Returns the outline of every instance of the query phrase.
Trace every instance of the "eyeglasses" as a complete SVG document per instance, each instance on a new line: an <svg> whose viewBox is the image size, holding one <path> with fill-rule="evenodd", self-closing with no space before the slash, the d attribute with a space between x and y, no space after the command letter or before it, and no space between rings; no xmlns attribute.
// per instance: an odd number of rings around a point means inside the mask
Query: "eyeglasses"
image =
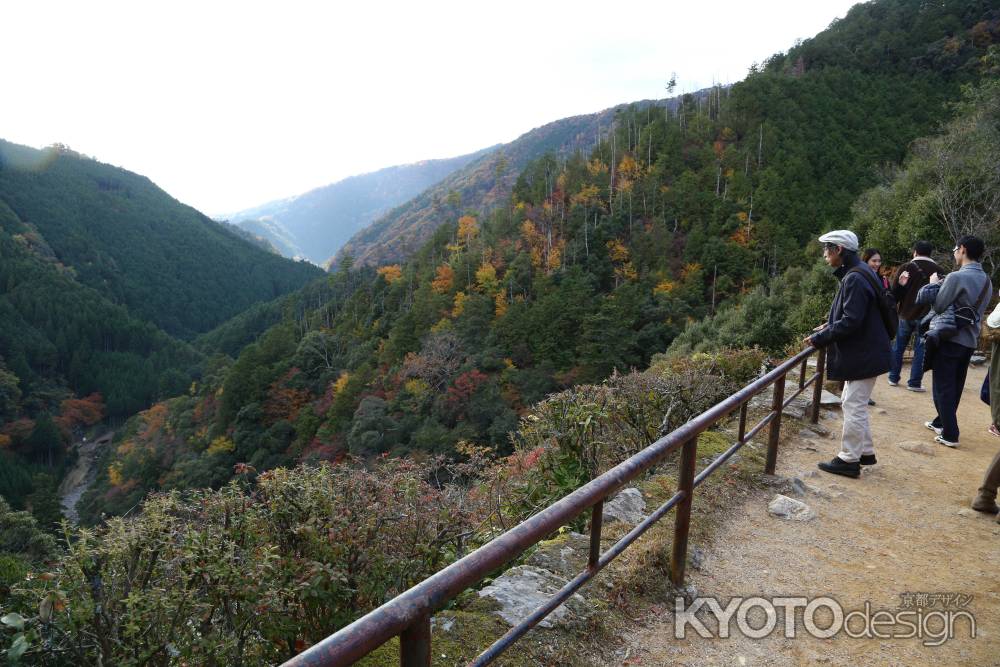
<svg viewBox="0 0 1000 667"><path fill-rule="evenodd" d="M957 247L953 248L953 253L957 253L961 247L962 246L955 246Z"/></svg>

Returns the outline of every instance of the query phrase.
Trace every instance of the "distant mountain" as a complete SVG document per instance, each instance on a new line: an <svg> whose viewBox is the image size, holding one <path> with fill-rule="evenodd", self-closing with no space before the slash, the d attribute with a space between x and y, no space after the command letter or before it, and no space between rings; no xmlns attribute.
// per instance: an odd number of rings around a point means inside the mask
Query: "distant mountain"
<svg viewBox="0 0 1000 667"><path fill-rule="evenodd" d="M579 150L588 155L602 137L606 137L616 114L630 106L652 110L658 108L676 111L681 101L681 96L664 100L636 102L632 105L620 105L596 113L565 118L529 131L512 142L483 152L478 158L377 220L374 224L358 232L343 246L331 265L349 253L355 264L381 265L402 261L418 249L441 224L454 220L467 209L485 211L509 197L518 176L528 163L548 153L564 158ZM707 97L708 89L691 94L695 100Z"/></svg>
<svg viewBox="0 0 1000 667"><path fill-rule="evenodd" d="M485 149L474 153L447 159L427 160L412 164L389 167L368 174L353 176L333 184L318 188L301 195L265 204L227 216L231 223L269 242L286 257L303 258L318 264L325 264L350 237L393 208L404 202L493 149Z"/></svg>
<svg viewBox="0 0 1000 667"><path fill-rule="evenodd" d="M145 177L85 157L64 148L39 150L0 141L0 201L21 224L28 226L56 261L71 270L76 281L93 289L114 304L125 306L131 315L154 324L173 336L189 339L212 328L258 302L270 300L297 289L322 274L315 266L282 258L241 237L228 225L217 223L171 197Z"/></svg>

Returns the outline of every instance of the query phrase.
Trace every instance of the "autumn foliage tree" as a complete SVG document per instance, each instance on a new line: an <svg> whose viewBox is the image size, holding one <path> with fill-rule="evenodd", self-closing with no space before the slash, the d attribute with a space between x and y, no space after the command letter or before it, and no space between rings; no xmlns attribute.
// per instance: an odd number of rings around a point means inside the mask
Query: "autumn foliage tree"
<svg viewBox="0 0 1000 667"><path fill-rule="evenodd" d="M454 271L450 265L443 264L437 267L435 276L431 284L433 289L436 293L443 294L447 293L451 290L454 283Z"/></svg>
<svg viewBox="0 0 1000 667"><path fill-rule="evenodd" d="M60 413L55 419L56 424L68 435L75 429L85 426L91 426L101 421L105 415L105 406L101 394L96 392L84 398L71 398L63 400L60 405Z"/></svg>

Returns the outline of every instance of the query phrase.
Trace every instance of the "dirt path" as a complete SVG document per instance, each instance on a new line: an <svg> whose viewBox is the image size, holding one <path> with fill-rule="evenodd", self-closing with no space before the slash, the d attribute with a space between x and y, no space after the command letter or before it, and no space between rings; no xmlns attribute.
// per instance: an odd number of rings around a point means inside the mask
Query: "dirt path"
<svg viewBox="0 0 1000 667"><path fill-rule="evenodd" d="M933 435L922 423L934 415L930 393L918 394L890 386L880 377L874 393L873 430L879 463L856 480L815 471L817 461L831 459L839 447L840 414L823 422L833 433L810 442L795 435L782 443L777 474L800 477L823 495L808 492L800 498L816 512L816 519L802 523L770 517L766 508L775 491L758 493L728 517L712 543L703 545L706 557L700 571L690 570L688 580L701 595L718 596L724 608L730 597L829 596L840 602L846 614L871 602L871 610L899 611L904 593L961 594L973 597L965 608L976 617L978 637L970 639L967 620L957 622L957 636L936 647L924 646L919 638L851 638L842 633L830 639L814 639L804 631L801 608L797 615L797 638L784 638L784 611L778 609L777 630L760 640L749 639L740 634L734 617L731 638L701 638L689 628L684 639L674 639L673 599L666 600L629 639L628 665L894 665L905 666L1000 665L1000 527L992 518L967 509L989 461L1000 446L1000 440L986 433L990 413L977 397L986 368L971 368L960 408L961 448L951 450L933 442ZM926 443L927 454L900 448L899 443ZM754 627L763 625L764 618L756 608L749 618ZM932 633L942 626L939 618L927 619ZM705 625L713 631L718 625L710 619ZM785 432L797 433L795 421ZM815 621L823 627L821 612Z"/></svg>

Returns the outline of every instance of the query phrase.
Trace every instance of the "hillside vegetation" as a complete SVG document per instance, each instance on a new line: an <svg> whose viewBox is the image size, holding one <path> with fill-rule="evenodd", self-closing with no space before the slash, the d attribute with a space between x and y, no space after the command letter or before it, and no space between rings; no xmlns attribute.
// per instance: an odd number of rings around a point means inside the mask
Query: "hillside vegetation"
<svg viewBox="0 0 1000 667"><path fill-rule="evenodd" d="M219 324L257 302L269 300L296 289L321 274L308 263L296 263L267 252L170 197L144 177L59 148L40 151L0 141L0 200L24 223L29 225L46 243L60 263L72 270L77 281L173 336L188 339Z"/></svg>

